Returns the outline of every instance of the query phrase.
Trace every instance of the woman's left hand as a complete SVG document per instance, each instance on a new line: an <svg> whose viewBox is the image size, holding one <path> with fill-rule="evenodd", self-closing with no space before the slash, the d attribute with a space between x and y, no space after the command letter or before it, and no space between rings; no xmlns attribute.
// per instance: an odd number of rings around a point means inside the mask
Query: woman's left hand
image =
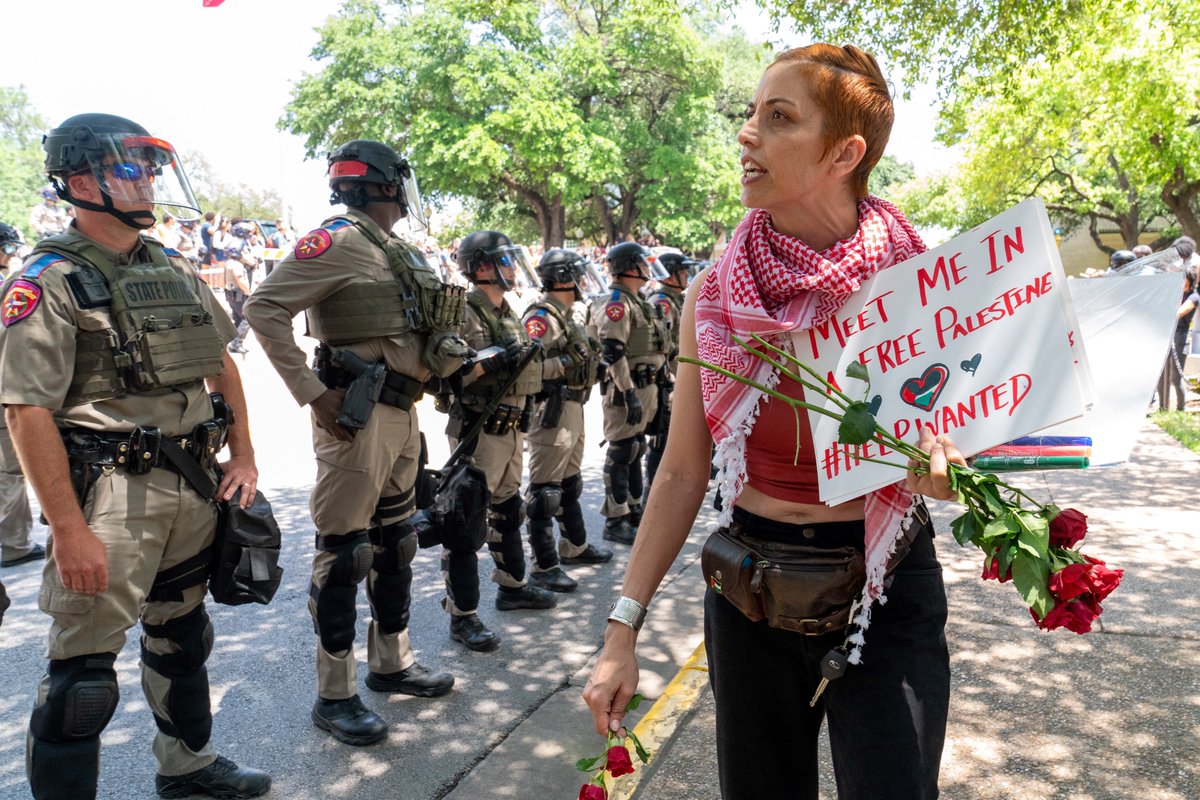
<svg viewBox="0 0 1200 800"><path fill-rule="evenodd" d="M956 492L950 487L949 474L949 463L966 466L966 461L949 436L935 436L931 428L923 426L917 447L929 454L928 473L919 475L911 471L907 474L907 486L910 491L933 499L944 500L956 499ZM910 459L909 468L917 466L917 462Z"/></svg>

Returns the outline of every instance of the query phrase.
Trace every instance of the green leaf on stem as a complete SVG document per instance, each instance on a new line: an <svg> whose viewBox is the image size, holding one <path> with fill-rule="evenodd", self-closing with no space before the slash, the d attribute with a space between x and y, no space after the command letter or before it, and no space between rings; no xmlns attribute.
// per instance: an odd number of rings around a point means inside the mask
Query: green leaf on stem
<svg viewBox="0 0 1200 800"><path fill-rule="evenodd" d="M973 509L968 506L968 511L958 517L951 522L952 532L957 542L961 545L965 545L974 541L983 533L984 526L982 521Z"/></svg>
<svg viewBox="0 0 1200 800"><path fill-rule="evenodd" d="M876 429L876 420L869 410L869 406L865 402L858 401L850 403L845 411L838 429L838 441L843 444L852 445L864 445L873 439Z"/></svg>
<svg viewBox="0 0 1200 800"><path fill-rule="evenodd" d="M999 540L1006 539L1013 534L1018 533L1019 527L1009 514L1004 514L990 520L985 524L981 539L986 543L993 543Z"/></svg>
<svg viewBox="0 0 1200 800"><path fill-rule="evenodd" d="M975 482L975 487L983 497L988 508L994 515L1003 515L1009 511L1009 506L1002 500L994 477L981 475Z"/></svg>
<svg viewBox="0 0 1200 800"><path fill-rule="evenodd" d="M1012 572L1013 582L1023 602L1037 614L1039 619L1043 618L1053 605L1053 599L1048 587L1049 570L1047 565L1042 559L1031 556L1023 549L1017 551L1012 562Z"/></svg>
<svg viewBox="0 0 1200 800"><path fill-rule="evenodd" d="M585 772L591 772L599 761L604 758L604 754L590 758L581 758L576 763L576 769Z"/></svg>
<svg viewBox="0 0 1200 800"><path fill-rule="evenodd" d="M626 705L626 712L631 712L636 710L639 706L644 698L641 693L635 693Z"/></svg>
<svg viewBox="0 0 1200 800"><path fill-rule="evenodd" d="M1034 513L1022 510L1017 512L1013 515L1020 528L1018 539L1019 545L1031 554L1043 560L1046 558L1049 545L1049 526L1045 519Z"/></svg>
<svg viewBox="0 0 1200 800"><path fill-rule="evenodd" d="M857 361L852 361L847 367L845 373L847 377L869 382L869 375L866 366Z"/></svg>
<svg viewBox="0 0 1200 800"><path fill-rule="evenodd" d="M636 754L639 759L642 763L648 763L650 755L637 736L636 736L631 729L629 732L629 738L633 741Z"/></svg>
<svg viewBox="0 0 1200 800"><path fill-rule="evenodd" d="M998 561L998 569L1000 575L1008 575L1012 564L1013 559L1018 551L1011 543L1005 542L1000 546L996 552L996 557Z"/></svg>

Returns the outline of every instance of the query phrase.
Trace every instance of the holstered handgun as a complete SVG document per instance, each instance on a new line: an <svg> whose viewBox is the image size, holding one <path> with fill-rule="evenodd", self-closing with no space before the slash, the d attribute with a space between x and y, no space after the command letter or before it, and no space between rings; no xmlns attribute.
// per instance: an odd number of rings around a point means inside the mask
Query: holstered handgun
<svg viewBox="0 0 1200 800"><path fill-rule="evenodd" d="M332 365L353 376L336 422L347 429L360 430L364 428L385 384L387 369L385 363L381 361L368 363L349 350L341 349L332 351L331 358Z"/></svg>
<svg viewBox="0 0 1200 800"><path fill-rule="evenodd" d="M566 385L561 381L549 381L544 384L545 400L543 404L539 422L541 428L558 428L565 402L564 396Z"/></svg>

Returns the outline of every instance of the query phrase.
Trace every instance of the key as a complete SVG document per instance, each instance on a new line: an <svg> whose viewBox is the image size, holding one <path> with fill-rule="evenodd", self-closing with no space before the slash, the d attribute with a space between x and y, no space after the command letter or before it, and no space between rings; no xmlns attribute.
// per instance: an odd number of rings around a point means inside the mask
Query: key
<svg viewBox="0 0 1200 800"><path fill-rule="evenodd" d="M831 650L823 657L820 668L822 674L822 678L810 703L810 707L814 707L830 681L840 678L845 672L848 662L848 652L844 646L840 646Z"/></svg>

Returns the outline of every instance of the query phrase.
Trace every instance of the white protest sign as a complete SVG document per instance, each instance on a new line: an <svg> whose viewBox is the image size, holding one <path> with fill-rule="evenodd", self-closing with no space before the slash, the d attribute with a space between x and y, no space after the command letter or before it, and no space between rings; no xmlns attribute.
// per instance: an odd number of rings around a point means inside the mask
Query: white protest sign
<svg viewBox="0 0 1200 800"><path fill-rule="evenodd" d="M871 383L866 399L881 426L906 442L915 443L922 425L950 435L967 456L1050 425L1081 416L1092 393L1085 349L1070 333L1078 329L1050 226L1042 203L1034 197L938 247L876 274L827 322L792 336L795 355L858 400L867 385L845 377L847 365L856 360L867 367ZM816 412L809 412L816 457L820 498L833 505L902 479L902 471L861 459L874 457L903 465L907 459L875 442L857 448L836 443L838 422ZM838 408L826 397L826 409Z"/></svg>
<svg viewBox="0 0 1200 800"><path fill-rule="evenodd" d="M1176 322L1175 313L1181 302L1183 272L1145 275L1113 276L1068 281L1071 298L1080 320L1080 331L1094 372L1096 403L1083 417L1035 433L1046 436L1086 436L1092 438L1090 466L1111 465L1128 460L1140 431L1154 387L1162 369Z"/></svg>

